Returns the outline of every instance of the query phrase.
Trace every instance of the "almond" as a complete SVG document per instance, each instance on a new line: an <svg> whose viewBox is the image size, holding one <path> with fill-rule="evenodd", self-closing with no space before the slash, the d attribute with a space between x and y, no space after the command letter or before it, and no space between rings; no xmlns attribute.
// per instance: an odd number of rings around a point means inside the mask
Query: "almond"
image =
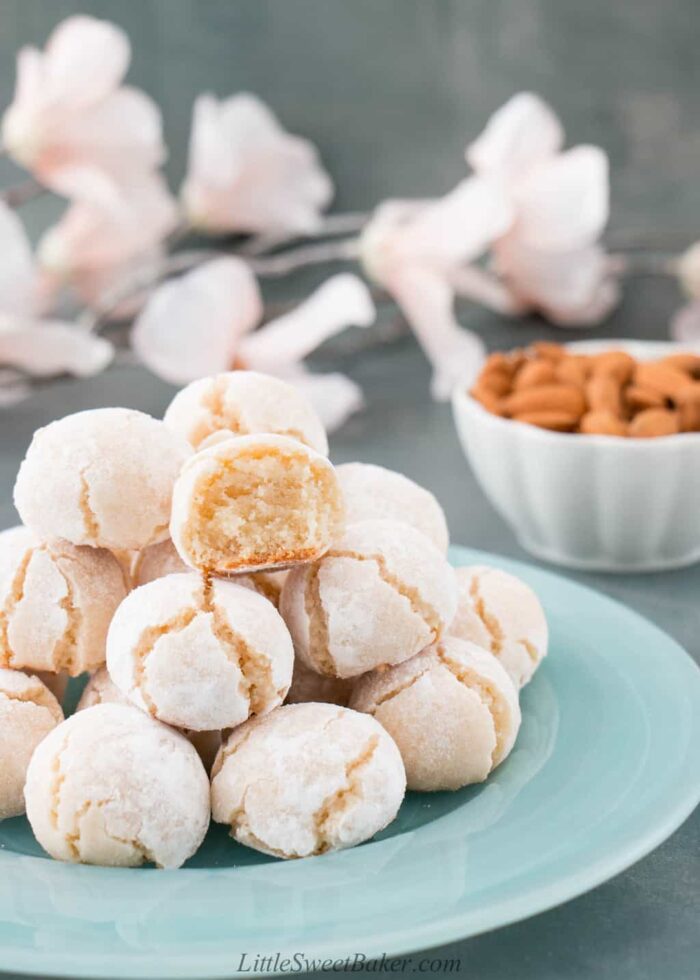
<svg viewBox="0 0 700 980"><path fill-rule="evenodd" d="M541 411L523 412L513 416L514 420L554 431L573 431L578 422L578 416L564 411L548 410Z"/></svg>
<svg viewBox="0 0 700 980"><path fill-rule="evenodd" d="M501 400L497 394L490 388L486 386L479 380L470 391L470 395L484 407L488 411L496 415L502 415Z"/></svg>
<svg viewBox="0 0 700 980"><path fill-rule="evenodd" d="M584 395L581 390L573 386L560 384L549 384L517 391L508 396L503 402L502 407L505 414L515 416L525 413L542 412L562 412L572 416L577 419L584 413L586 407Z"/></svg>
<svg viewBox="0 0 700 980"><path fill-rule="evenodd" d="M622 384L626 384L632 377L634 373L636 365L635 359L626 351L607 351L595 356L593 363L593 370L594 374L598 374L611 375L615 378Z"/></svg>
<svg viewBox="0 0 700 980"><path fill-rule="evenodd" d="M700 432L700 402L689 402L680 404L678 410L680 429L683 432Z"/></svg>
<svg viewBox="0 0 700 980"><path fill-rule="evenodd" d="M629 385L624 392L624 400L629 409L633 412L644 410L649 408L664 407L666 404L666 398L660 393L651 388L639 385Z"/></svg>
<svg viewBox="0 0 700 980"><path fill-rule="evenodd" d="M555 366L551 361L543 360L533 360L524 364L518 372L515 378L513 387L515 391L550 383L556 381L555 372Z"/></svg>
<svg viewBox="0 0 700 980"><path fill-rule="evenodd" d="M700 382L692 382L677 393L675 400L679 405L692 404L700 404Z"/></svg>
<svg viewBox="0 0 700 980"><path fill-rule="evenodd" d="M634 438L651 438L676 434L681 429L678 414L668 409L649 409L639 413L629 424L629 435Z"/></svg>
<svg viewBox="0 0 700 980"><path fill-rule="evenodd" d="M577 356L566 356L556 363L555 370L555 375L557 380L563 383L570 384L580 387L584 387L590 371L590 363L588 358Z"/></svg>
<svg viewBox="0 0 700 980"><path fill-rule="evenodd" d="M483 373L479 380L479 384L499 397L508 394L512 388L512 379L510 375L500 370L492 369L491 371Z"/></svg>
<svg viewBox="0 0 700 980"><path fill-rule="evenodd" d="M566 349L562 346L558 344L550 342L540 341L530 345L533 352L541 358L557 362L567 355Z"/></svg>
<svg viewBox="0 0 700 980"><path fill-rule="evenodd" d="M597 410L586 413L582 418L580 422L580 431L585 434L594 434L618 436L627 436L627 425L617 415L605 410Z"/></svg>
<svg viewBox="0 0 700 980"><path fill-rule="evenodd" d="M589 407L593 411L603 411L619 418L622 414L622 402L621 383L613 373L596 372L586 385L586 395Z"/></svg>
<svg viewBox="0 0 700 980"><path fill-rule="evenodd" d="M670 355L662 359L659 363L685 372L695 378L700 378L700 355L688 352L682 352L676 354Z"/></svg>
<svg viewBox="0 0 700 980"><path fill-rule="evenodd" d="M651 362L644 362L637 364L634 375L634 383L652 389L669 398L674 399L680 390L693 383L690 378L685 372L664 364Z"/></svg>

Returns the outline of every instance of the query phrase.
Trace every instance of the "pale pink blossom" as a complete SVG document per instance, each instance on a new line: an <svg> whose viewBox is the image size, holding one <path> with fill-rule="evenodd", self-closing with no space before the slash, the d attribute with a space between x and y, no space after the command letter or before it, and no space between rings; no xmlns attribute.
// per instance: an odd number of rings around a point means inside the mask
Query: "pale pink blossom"
<svg viewBox="0 0 700 980"><path fill-rule="evenodd" d="M311 233L319 227L321 211L328 205L333 193L333 184L321 164L315 147L307 140L286 132L269 108L255 96L243 93L219 102L213 95L203 94L195 102L190 143L189 170L182 189L182 197L188 218L193 226L204 231L217 233L228 232L276 234Z"/></svg>
<svg viewBox="0 0 700 980"><path fill-rule="evenodd" d="M688 296L689 301L674 314L671 321L671 338L685 346L700 348L700 242L696 242L682 254L675 265L675 270L684 293Z"/></svg>
<svg viewBox="0 0 700 980"><path fill-rule="evenodd" d="M34 174L41 183L64 196L112 203L121 196L121 188L161 164L165 158L160 113L153 100L139 90L121 85L130 62L130 44L123 30L108 22L81 15L67 18L52 33L43 51L27 46L18 53L16 87L13 101L2 119L2 140L7 154Z"/></svg>
<svg viewBox="0 0 700 980"><path fill-rule="evenodd" d="M0 365L16 369L32 376L45 377L66 373L79 377L85 377L97 374L104 370L112 360L114 352L111 343L71 324L52 320L26 321L13 317L0 316Z"/></svg>
<svg viewBox="0 0 700 980"><path fill-rule="evenodd" d="M584 145L563 151L564 131L551 109L535 95L520 92L493 115L479 138L467 148L467 159L477 175L498 181L513 211L511 224L492 244L493 268L512 295L514 308L537 310L555 323L572 326L600 322L619 300L618 286L599 240L609 217L609 181L607 156L599 147Z"/></svg>
<svg viewBox="0 0 700 980"><path fill-rule="evenodd" d="M210 261L178 279L160 286L153 292L136 321L132 335L132 344L138 355L153 372L174 384L185 384L197 378L238 367L266 372L286 379L303 389L311 399L330 428L335 427L362 405L361 392L349 378L336 374L320 375L310 374L303 359L323 341L350 325L369 326L375 317L375 311L366 286L355 276L343 274L332 277L295 310L257 329L263 314L262 302L256 280L248 265L239 258L227 257Z"/></svg>
<svg viewBox="0 0 700 980"><path fill-rule="evenodd" d="M484 346L475 334L460 327L453 310L455 285L463 268L482 254L494 238L503 233L511 221L511 211L506 199L490 179L470 178L440 199L388 201L377 209L363 233L360 250L366 272L391 294L408 320L433 367L432 391L435 398L446 399L457 381L469 380L478 370L484 355Z"/></svg>
<svg viewBox="0 0 700 980"><path fill-rule="evenodd" d="M64 284L70 284L86 305L97 307L103 305L125 285L150 268L156 268L163 254L162 241L177 224L177 208L163 180L157 174L151 174L127 189L118 206L110 207L87 201L76 201L68 207L59 221L43 235L38 245L37 258L45 295L50 295Z"/></svg>
<svg viewBox="0 0 700 980"><path fill-rule="evenodd" d="M35 278L34 265L31 247L24 228L18 216L4 202L0 201L0 253L2 257L0 264L0 313L26 316L31 314L35 300Z"/></svg>

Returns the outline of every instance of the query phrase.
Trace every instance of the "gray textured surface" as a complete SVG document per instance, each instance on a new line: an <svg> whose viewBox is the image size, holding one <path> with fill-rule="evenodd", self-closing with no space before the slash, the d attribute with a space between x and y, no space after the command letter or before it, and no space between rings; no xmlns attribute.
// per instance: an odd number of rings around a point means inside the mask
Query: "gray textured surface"
<svg viewBox="0 0 700 980"><path fill-rule="evenodd" d="M182 175L191 101L204 88L224 95L246 86L269 100L290 127L317 140L339 186L339 207L360 209L389 194L423 194L449 187L462 173L461 152L468 135L476 134L486 115L518 88L533 87L555 103L575 140L599 141L609 149L613 163L613 231L694 239L700 229L697 175L700 156L698 13L694 0L629 0L615 4L566 0L489 0L468 3L443 0L117 0L75 3L58 0L1 0L0 103L10 95L13 52L20 43L40 42L59 18L78 9L113 18L128 29L136 46L132 78L162 102L172 155L169 171L174 184ZM549 913L444 950L462 960L462 975L485 980L658 980L689 980L698 976L699 938L700 819L696 813L674 837L637 866L593 892ZM445 505L454 541L521 558L526 557L479 491L459 450L447 408L428 401L428 369L410 340L348 360L343 366L364 386L369 407L332 440L335 461L360 458L400 469L432 488ZM58 383L0 418L0 527L15 522L9 496L15 469L34 429L54 417L86 407L123 403L159 415L172 391L137 368L122 367L88 383ZM698 605L700 565L689 571L635 577L573 576L631 605L670 632L700 660ZM678 297L672 284L650 281L635 284L620 311L596 335L662 337ZM557 333L534 321L514 325L465 307L460 316L495 348ZM30 211L29 220L36 228L53 206L42 202ZM301 295L310 276L283 284L284 295Z"/></svg>

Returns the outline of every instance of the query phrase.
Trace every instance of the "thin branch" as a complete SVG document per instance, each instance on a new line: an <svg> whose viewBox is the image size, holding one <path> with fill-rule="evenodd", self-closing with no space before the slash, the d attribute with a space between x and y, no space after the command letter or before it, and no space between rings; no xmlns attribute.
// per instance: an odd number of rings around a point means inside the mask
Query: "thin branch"
<svg viewBox="0 0 700 980"><path fill-rule="evenodd" d="M477 266L464 266L451 276L452 284L458 296L467 298L493 311L506 316L516 316L523 313L523 308L496 276Z"/></svg>
<svg viewBox="0 0 700 980"><path fill-rule="evenodd" d="M46 188L32 177L30 177L25 180L15 185L0 191L0 198L10 209L16 209L47 192Z"/></svg>

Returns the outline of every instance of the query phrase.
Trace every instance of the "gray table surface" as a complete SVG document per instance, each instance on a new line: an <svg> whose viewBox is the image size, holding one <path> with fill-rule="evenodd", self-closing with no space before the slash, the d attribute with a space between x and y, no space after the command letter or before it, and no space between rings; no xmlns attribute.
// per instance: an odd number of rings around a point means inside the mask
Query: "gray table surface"
<svg viewBox="0 0 700 980"><path fill-rule="evenodd" d="M169 174L175 185L183 172L190 103L197 92L207 88L221 95L246 87L267 98L291 127L315 138L340 186L339 205L348 209L364 208L388 194L424 194L447 188L464 173L460 155L468 134L476 134L486 115L518 88L534 88L555 102L575 139L601 142L610 150L613 166L613 232L692 241L700 231L697 173L700 157L698 106L697 9L694 0L631 0L614 4L568 0L353 0L93 0L89 2L0 0L0 101L10 96L13 52L20 43L40 42L60 16L80 10L115 19L130 31L135 47L133 78L162 102L172 153ZM481 980L644 980L697 978L700 959L700 818L696 812L672 838L636 866L585 896L527 921L445 948L439 954L461 959L461 975ZM339 462L358 458L401 470L431 488L444 504L454 541L506 555L528 559L477 487L458 446L448 408L428 400L429 369L411 339L343 358L342 367L364 387L368 408L332 438L332 457ZM9 495L17 466L34 429L55 417L90 406L124 404L160 415L173 390L136 367L122 366L87 382L57 382L20 406L0 414L0 527L16 522ZM679 572L639 576L570 575L625 602L669 632L700 661L700 566ZM664 280L635 281L612 320L586 336L666 337L668 316L680 300L675 287ZM479 331L492 349L562 334L533 319L511 323L466 306L459 312L463 323ZM277 296L301 296L317 275L308 274L275 287ZM43 201L27 210L28 225L35 233L57 206ZM340 366L336 348L317 359L320 367ZM386 307L382 320L396 316ZM12 172L4 163L0 179Z"/></svg>

